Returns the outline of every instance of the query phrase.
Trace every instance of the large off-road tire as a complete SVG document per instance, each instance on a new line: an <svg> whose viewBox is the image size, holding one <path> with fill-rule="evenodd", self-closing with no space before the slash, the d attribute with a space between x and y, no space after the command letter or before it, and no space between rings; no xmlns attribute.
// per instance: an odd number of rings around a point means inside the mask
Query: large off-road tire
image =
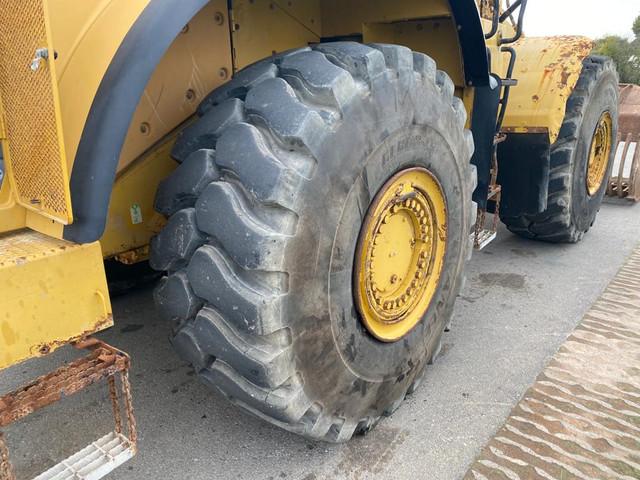
<svg viewBox="0 0 640 480"><path fill-rule="evenodd" d="M241 407L270 422L311 439L340 442L371 428L381 416L394 410L419 381L426 365L435 358L463 279L463 268L471 252L470 232L476 216L471 197L477 179L470 162L473 149L472 135L465 130L466 114L462 102L454 96L454 84L428 57L397 46L332 43L288 52L249 67L202 102L199 119L180 135L172 155L182 164L159 188L155 208L170 218L166 227L152 242L151 262L155 269L167 271L155 294L158 309L175 323L174 345L179 354L193 365L199 377ZM446 196L448 237L441 280L428 310L418 325L400 341L387 343L375 339L364 327L355 308L352 284L356 246L368 205L385 182L397 172L410 167L424 167L439 181Z"/></svg>
<svg viewBox="0 0 640 480"><path fill-rule="evenodd" d="M583 69L575 89L567 102L566 115L557 140L551 147L550 172L547 209L540 214L501 218L510 231L527 238L556 243L578 243L593 225L602 204L613 165L613 158L615 154L615 140L617 135L618 101L618 77L613 62L606 57L590 56L583 61ZM587 187L587 176L592 143L599 123L605 112L609 112L612 120L612 127L610 132L612 148L601 184L597 190L590 193Z"/></svg>

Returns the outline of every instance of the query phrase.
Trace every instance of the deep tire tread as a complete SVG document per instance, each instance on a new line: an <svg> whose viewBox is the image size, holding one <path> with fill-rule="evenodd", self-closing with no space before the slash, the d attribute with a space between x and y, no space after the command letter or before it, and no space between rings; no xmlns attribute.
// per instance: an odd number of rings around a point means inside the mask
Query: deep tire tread
<svg viewBox="0 0 640 480"><path fill-rule="evenodd" d="M217 111L229 105L242 105L243 112L232 109L235 117L226 128L207 138L207 148L214 152L216 173L206 187L198 186L197 200L189 196L188 207L194 209L198 227L210 241L194 252L188 265L162 282L156 294L163 306L170 290L180 292L181 303L168 315L180 325L173 342L181 356L194 365L199 377L245 409L270 422L311 439L338 442L345 442L355 433L367 433L379 420L379 416L367 416L356 421L341 418L306 397L303 381L291 357L291 337L280 313L280 302L286 293L286 281L271 283L264 278L287 278L287 273L281 260L288 241L295 232L297 194L314 171L316 149L321 145L325 133L354 97L367 94L378 77L392 71L405 81L435 82L455 113L460 127L464 127L466 116L462 102L454 96L454 84L444 72L438 71L432 58L397 46L335 42L289 52L249 67L224 86L208 96L199 108L199 115L215 117ZM176 150L188 160L191 146L202 147L186 133L178 139ZM475 169L464 163L459 170L467 173L466 186L469 200L477 182ZM406 394L414 391L424 374L423 368L415 376L404 395L387 408L387 413L398 407ZM473 152L473 140L469 131L464 136L470 158ZM473 243L465 242L464 259L469 257ZM428 356L430 362L437 353L435 346ZM160 197L168 197L167 191L177 187L167 187ZM176 214L175 208L164 207L164 211ZM444 320L434 328L444 330ZM463 282L461 274L457 280L458 289Z"/></svg>
<svg viewBox="0 0 640 480"><path fill-rule="evenodd" d="M572 185L574 156L584 113L595 87L603 74L616 70L612 62L609 58L591 55L583 61L583 70L575 88L567 103L566 115L557 140L551 147L550 167L551 167L547 207L545 212L535 215L523 215L515 217L500 217L510 231L523 237L553 243L576 243L581 241L588 229L582 229L574 222L571 209L573 190Z"/></svg>

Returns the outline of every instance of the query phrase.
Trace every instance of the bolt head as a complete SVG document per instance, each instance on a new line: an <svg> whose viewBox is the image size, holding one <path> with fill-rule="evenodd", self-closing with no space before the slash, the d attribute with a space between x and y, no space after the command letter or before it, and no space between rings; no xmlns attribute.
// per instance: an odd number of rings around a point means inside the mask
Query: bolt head
<svg viewBox="0 0 640 480"><path fill-rule="evenodd" d="M221 12L216 12L214 16L214 22L218 25L222 26L224 24L225 18L223 13Z"/></svg>
<svg viewBox="0 0 640 480"><path fill-rule="evenodd" d="M144 122L140 124L140 133L144 135L149 135L151 131L151 127L149 123L148 122Z"/></svg>

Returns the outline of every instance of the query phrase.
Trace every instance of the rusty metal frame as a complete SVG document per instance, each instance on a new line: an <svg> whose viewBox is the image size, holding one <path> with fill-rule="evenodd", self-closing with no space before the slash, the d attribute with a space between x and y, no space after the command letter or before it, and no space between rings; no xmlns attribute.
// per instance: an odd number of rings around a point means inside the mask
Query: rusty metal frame
<svg viewBox="0 0 640 480"><path fill-rule="evenodd" d="M9 452L6 443L4 435L0 430L0 479L5 480L15 480L15 474L9 460Z"/></svg>
<svg viewBox="0 0 640 480"><path fill-rule="evenodd" d="M4 428L39 410L51 405L64 398L78 393L86 388L103 380L107 381L115 422L115 432L120 435L124 433L121 401L117 386L116 375L120 374L121 392L128 432L128 442L134 453L137 448L137 427L134 415L129 377L130 359L126 353L92 337L73 344L76 348L89 351L89 354L37 379L13 392L0 397L0 429ZM5 437L0 430L0 480L15 480L15 475L9 459L9 451Z"/></svg>
<svg viewBox="0 0 640 480"><path fill-rule="evenodd" d="M476 223L474 233L474 249L480 251L493 241L497 236L498 227L500 215L500 210L502 199L502 187L498 183L499 164L497 156L497 150L494 148L491 164L489 186L487 202L493 202L493 210L492 208L493 217L491 227L487 229L487 214L488 212L486 208L478 208ZM494 146L498 145L506 140L506 134L499 134L494 137Z"/></svg>
<svg viewBox="0 0 640 480"><path fill-rule="evenodd" d="M618 171L613 173L607 191L607 195L611 197L625 198L636 202L640 201L640 132L636 133L630 132L625 135L623 134L618 136L617 143L617 153L622 148L622 155L619 166ZM629 177L625 177L624 173L629 155L629 151L632 143L636 143L636 147L635 152L631 160L630 173ZM624 146L620 145L624 141Z"/></svg>
<svg viewBox="0 0 640 480"><path fill-rule="evenodd" d="M637 102L640 98L640 86L622 84L620 88L620 129L616 143L614 160L620 159L617 171L613 172L607 188L607 195L611 197L624 198L636 202L640 202L640 106ZM632 143L636 144L634 156L629 156ZM625 171L629 172L629 177L625 176Z"/></svg>

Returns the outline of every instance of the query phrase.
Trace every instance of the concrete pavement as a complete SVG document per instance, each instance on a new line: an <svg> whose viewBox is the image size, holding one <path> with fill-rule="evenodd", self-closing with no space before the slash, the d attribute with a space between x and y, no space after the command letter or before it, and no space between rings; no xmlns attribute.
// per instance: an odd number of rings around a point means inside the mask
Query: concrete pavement
<svg viewBox="0 0 640 480"><path fill-rule="evenodd" d="M116 327L102 335L106 341L131 353L134 364L132 379L140 436L140 455L109 477L118 480L141 479L250 479L254 480L395 479L459 480L555 352L565 340L640 241L640 206L605 204L594 230L577 246L541 244L520 239L503 230L496 241L484 251L475 254L469 268L467 284L457 304L451 332L445 334L442 357L427 373L423 386L390 418L382 421L375 431L346 445L312 444L241 412L197 382L187 366L178 360L167 343L168 327L154 311L149 288L114 299ZM65 401L13 427L8 431L15 467L28 479L111 429L106 389L92 389L89 393ZM1 393L50 368L45 362L37 361L14 367L0 376ZM55 359L67 359L72 353L66 350L55 354Z"/></svg>

